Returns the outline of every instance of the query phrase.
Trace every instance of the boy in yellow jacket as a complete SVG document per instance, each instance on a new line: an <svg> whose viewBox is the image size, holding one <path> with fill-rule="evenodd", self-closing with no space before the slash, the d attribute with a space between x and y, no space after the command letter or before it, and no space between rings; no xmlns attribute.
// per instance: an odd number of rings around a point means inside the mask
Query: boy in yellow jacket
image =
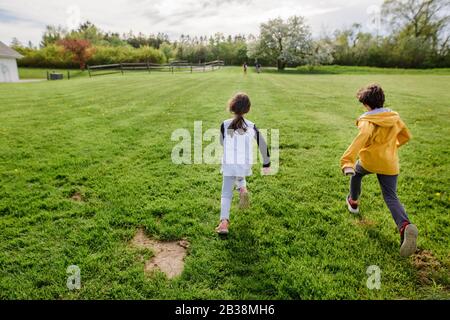
<svg viewBox="0 0 450 320"><path fill-rule="evenodd" d="M346 200L349 211L353 213L359 213L359 199L361 191L361 183L364 176L373 173L377 175L384 199L398 227L401 237L401 245L400 254L405 257L413 254L417 249L418 228L411 224L403 206L397 196L397 185L399 170L398 148L407 143L411 137L410 133L405 124L401 119L399 114L384 107L385 96L381 86L373 84L359 90L357 97L368 111L359 118L357 124L360 132L341 158L341 167L344 173L351 176L350 187L350 193Z"/></svg>

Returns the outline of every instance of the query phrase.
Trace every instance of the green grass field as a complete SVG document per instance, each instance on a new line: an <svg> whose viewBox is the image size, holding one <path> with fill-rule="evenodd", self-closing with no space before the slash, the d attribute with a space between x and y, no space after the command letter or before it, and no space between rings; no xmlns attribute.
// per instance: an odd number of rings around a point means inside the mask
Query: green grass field
<svg viewBox="0 0 450 320"><path fill-rule="evenodd" d="M245 78L238 67L213 72L192 74L143 74L112 75L93 78L79 77L74 80L0 85L0 299L376 299L409 299L450 298L450 75L421 72L417 74L307 74L267 72L259 75L251 72ZM221 176L217 165L173 165L171 133L177 128L186 128L193 132L194 121L203 121L203 129L216 128L227 118L226 103L232 94L242 90L250 95L254 106L249 118L261 128L280 129L280 173L271 177L262 177L259 172L249 179L253 208L240 212L233 206L231 235L225 241L214 234L220 207ZM347 211L344 200L348 189L348 178L342 176L339 167L340 157L357 132L354 120L364 111L354 98L356 89L371 82L379 82L386 90L388 106L400 112L415 138L401 150L402 171L399 182L399 195L412 221L418 225L420 254L407 259L399 257L399 237L389 212L384 204L375 176L365 178L361 218L352 216ZM128 245L139 227L144 227L148 236L164 240L188 238L190 245L183 275L168 281L163 274L145 275L141 253ZM66 267L77 264L81 270L81 291L69 291L66 286ZM378 265L382 270L381 290L368 290L366 268ZM78 193L83 201L75 201L70 197Z"/></svg>
<svg viewBox="0 0 450 320"><path fill-rule="evenodd" d="M53 72L62 73L65 79L67 80L68 75L68 71L69 71L71 79L73 79L83 77L88 77L89 75L87 71L76 70L58 69L53 69L47 68L49 69L41 68L19 68L19 75L20 79L46 79L47 77L47 72Z"/></svg>
<svg viewBox="0 0 450 320"><path fill-rule="evenodd" d="M338 66L334 65L330 65L328 66L318 66L311 69L305 66L301 66L296 69L289 68L282 72L284 74L390 74L421 75L450 75L450 68L430 69L398 69L388 68L366 67ZM33 68L25 68L21 67L19 70L19 75L21 79L46 79L47 76L47 72L51 72L55 71L64 75L64 79L67 79L67 73L69 70L71 79L82 77L88 77L89 73L86 71L75 70L71 69ZM279 72L275 69L269 69L264 69L270 73ZM125 72L129 74L130 70Z"/></svg>

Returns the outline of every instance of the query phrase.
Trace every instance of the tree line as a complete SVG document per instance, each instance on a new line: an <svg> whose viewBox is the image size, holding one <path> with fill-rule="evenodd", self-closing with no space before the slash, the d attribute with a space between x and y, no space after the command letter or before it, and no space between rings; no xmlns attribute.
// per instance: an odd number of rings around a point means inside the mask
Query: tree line
<svg viewBox="0 0 450 320"><path fill-rule="evenodd" d="M360 24L354 24L349 28L337 31L314 39L311 30L304 18L300 16L294 16L284 20L280 18L273 19L261 24L258 35L225 35L220 33L210 36L198 36L182 35L176 40L171 40L167 34L159 33L150 35L129 33L121 34L103 31L89 21L83 23L75 30L66 30L59 26L47 26L38 48L29 43L26 47L13 38L12 46L26 57L18 61L20 66L41 67L78 67L82 69L88 64L102 64L126 62L144 62L165 63L176 60L198 63L215 60L222 60L228 65L240 65L244 63L258 62L268 66L275 66L280 70L301 65L339 64L337 65L418 68L450 67L450 2L446 0L385 0L381 8L379 24L376 32L366 32ZM387 30L380 35L379 29Z"/></svg>

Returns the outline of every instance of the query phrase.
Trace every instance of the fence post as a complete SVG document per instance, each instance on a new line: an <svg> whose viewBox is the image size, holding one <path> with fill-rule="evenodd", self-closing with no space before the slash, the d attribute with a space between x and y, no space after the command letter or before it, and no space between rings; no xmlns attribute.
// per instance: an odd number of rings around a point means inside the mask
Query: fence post
<svg viewBox="0 0 450 320"><path fill-rule="evenodd" d="M68 80L70 80L70 72L68 69L67 72Z"/></svg>
<svg viewBox="0 0 450 320"><path fill-rule="evenodd" d="M191 64L190 69L191 73L193 73L193 66Z"/></svg>
<svg viewBox="0 0 450 320"><path fill-rule="evenodd" d="M150 65L148 61L147 62L147 68L149 72L150 74L151 72Z"/></svg>
<svg viewBox="0 0 450 320"><path fill-rule="evenodd" d="M121 62L120 64L120 68L122 76L123 74L123 66Z"/></svg>
<svg viewBox="0 0 450 320"><path fill-rule="evenodd" d="M49 71L47 70L46 74L47 72L47 80L49 80Z"/></svg>
<svg viewBox="0 0 450 320"><path fill-rule="evenodd" d="M171 69L173 75L174 72L174 67L172 65Z"/></svg>

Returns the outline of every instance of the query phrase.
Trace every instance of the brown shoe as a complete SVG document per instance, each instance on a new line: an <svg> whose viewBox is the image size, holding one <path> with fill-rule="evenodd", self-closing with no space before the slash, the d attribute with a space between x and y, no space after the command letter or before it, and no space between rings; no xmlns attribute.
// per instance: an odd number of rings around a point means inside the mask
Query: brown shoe
<svg viewBox="0 0 450 320"><path fill-rule="evenodd" d="M229 233L229 221L227 220L222 220L217 228L215 229L218 234L221 235L228 235Z"/></svg>

